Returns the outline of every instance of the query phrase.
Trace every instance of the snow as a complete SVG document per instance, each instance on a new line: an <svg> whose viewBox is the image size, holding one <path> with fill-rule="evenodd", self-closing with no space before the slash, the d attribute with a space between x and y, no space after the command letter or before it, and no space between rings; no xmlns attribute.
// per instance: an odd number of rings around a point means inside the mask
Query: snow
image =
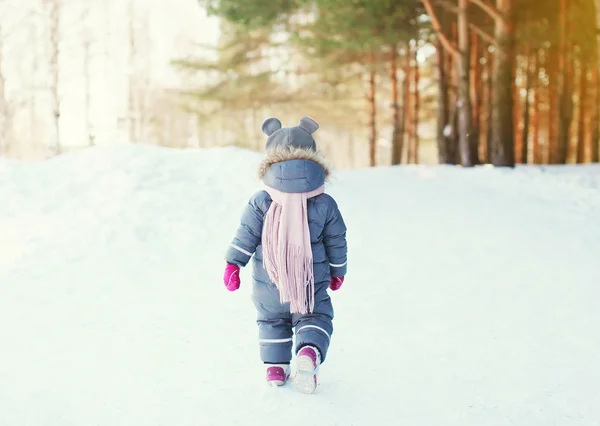
<svg viewBox="0 0 600 426"><path fill-rule="evenodd" d="M322 366L318 393L309 396L295 393L290 385L276 390L266 386L258 355L255 313L250 299L251 273L245 268L241 291L229 294L222 285L223 255L247 198L260 187L255 175L260 156L238 149L178 151L139 145L119 145L94 148L38 163L0 162L0 425L291 425L551 425L598 425L600 421L600 311L597 304L600 293L600 166L522 167L510 171L484 167L468 169L438 166L410 166L337 172L328 188L338 201L349 228L349 274L342 289L332 295L336 313L334 334L328 361Z"/></svg>

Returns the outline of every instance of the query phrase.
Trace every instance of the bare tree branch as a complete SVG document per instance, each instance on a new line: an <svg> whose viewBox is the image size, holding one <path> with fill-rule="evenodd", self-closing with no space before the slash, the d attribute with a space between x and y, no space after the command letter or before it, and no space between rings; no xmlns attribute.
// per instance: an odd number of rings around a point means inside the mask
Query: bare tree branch
<svg viewBox="0 0 600 426"><path fill-rule="evenodd" d="M473 23L469 23L469 28L481 37L485 41L492 45L496 45L496 41L494 37ZM449 1L447 0L438 0L437 3L445 9L455 14L458 14L458 7Z"/></svg>
<svg viewBox="0 0 600 426"><path fill-rule="evenodd" d="M501 12L497 8L491 4L486 0L470 0L470 2L478 6L487 13L490 17L496 21L500 21L504 23L505 19Z"/></svg>
<svg viewBox="0 0 600 426"><path fill-rule="evenodd" d="M455 58L459 58L459 53L457 48L446 36L443 32L441 25L434 10L430 0L421 0L432 22L432 26L436 33L445 49Z"/></svg>
<svg viewBox="0 0 600 426"><path fill-rule="evenodd" d="M497 44L495 38L474 24L470 23L469 28L477 34L484 40L490 44L495 46Z"/></svg>

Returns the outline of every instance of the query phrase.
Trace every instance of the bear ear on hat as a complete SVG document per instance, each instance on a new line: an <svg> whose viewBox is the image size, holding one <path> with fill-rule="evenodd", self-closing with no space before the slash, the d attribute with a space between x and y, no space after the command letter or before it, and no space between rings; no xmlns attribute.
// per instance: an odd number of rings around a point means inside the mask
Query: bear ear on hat
<svg viewBox="0 0 600 426"><path fill-rule="evenodd" d="M262 132L269 136L275 132L276 131L282 128L282 124L279 119L278 119L274 117L270 117L265 120L262 124L261 128Z"/></svg>
<svg viewBox="0 0 600 426"><path fill-rule="evenodd" d="M299 127L305 130L311 134L315 132L319 129L319 125L318 122L310 117L306 116L306 117L301 118Z"/></svg>

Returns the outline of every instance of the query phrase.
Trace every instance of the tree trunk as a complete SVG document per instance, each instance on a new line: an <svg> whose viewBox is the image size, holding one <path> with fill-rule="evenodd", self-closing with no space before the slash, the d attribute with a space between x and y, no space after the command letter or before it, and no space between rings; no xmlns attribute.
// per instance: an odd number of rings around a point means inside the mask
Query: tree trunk
<svg viewBox="0 0 600 426"><path fill-rule="evenodd" d="M6 150L7 142L8 115L9 111L8 104L6 97L6 83L3 66L4 46L2 27L0 25L0 157L4 155Z"/></svg>
<svg viewBox="0 0 600 426"><path fill-rule="evenodd" d="M407 44L405 51L405 63L403 69L403 75L401 96L402 100L400 115L400 127L398 139L399 141L399 147L398 147L400 159L402 159L405 148L405 143L407 131L407 120L409 103L410 73L410 58Z"/></svg>
<svg viewBox="0 0 600 426"><path fill-rule="evenodd" d="M534 65L534 76L532 84L534 88L534 93L533 108L531 120L532 124L533 162L535 164L541 164L543 161L543 154L540 142L540 111L541 91L542 93L541 84L542 84L539 78L542 56L542 49L538 49L536 56L537 59Z"/></svg>
<svg viewBox="0 0 600 426"><path fill-rule="evenodd" d="M512 99L513 103L513 115L514 137L515 163L521 162L520 156L522 149L522 143L520 131L520 116L521 104L520 89L518 82L520 79L519 73L523 71L518 66L518 52L516 48L514 53L515 57L513 65Z"/></svg>
<svg viewBox="0 0 600 426"><path fill-rule="evenodd" d="M554 45L549 48L547 65L549 77L548 88L548 99L549 103L548 116L548 133L547 144L545 147L545 161L549 164L557 164L558 140L557 123L560 119L557 112L559 87L559 70L558 66L559 54L557 46Z"/></svg>
<svg viewBox="0 0 600 426"><path fill-rule="evenodd" d="M515 163L514 146L514 131L512 94L514 51L514 39L513 14L514 0L497 0L497 7L504 19L496 19L495 26L495 36L497 43L496 55L494 63L493 80L492 142L491 161L494 166L514 167Z"/></svg>
<svg viewBox="0 0 600 426"><path fill-rule="evenodd" d="M392 124L392 141L391 145L392 149L391 156L391 164L396 165L401 164L402 156L400 134L399 100L398 91L397 58L398 56L397 51L398 49L396 45L392 45L391 49L390 72L391 90Z"/></svg>
<svg viewBox="0 0 600 426"><path fill-rule="evenodd" d="M487 147L487 136L489 124L487 120L487 112L490 94L488 92L488 78L490 78L488 67L489 56L487 51L488 49L486 45L484 45L482 51L483 62L481 68L481 85L480 94L481 92L480 101L481 103L479 123L479 144L480 162L484 164L488 164Z"/></svg>
<svg viewBox="0 0 600 426"><path fill-rule="evenodd" d="M459 123L459 110L456 106L452 112L451 118L452 126L454 132L451 137L451 141L453 150L454 160L454 164L460 164L460 151L459 147L458 132L455 130L458 129Z"/></svg>
<svg viewBox="0 0 600 426"><path fill-rule="evenodd" d="M376 75L374 69L369 72L369 92L368 96L369 110L369 165L373 168L376 164L376 151L377 135L376 112L377 111L376 104Z"/></svg>
<svg viewBox="0 0 600 426"><path fill-rule="evenodd" d="M590 162L600 162L600 81L599 70L600 66L597 60L593 67L593 73L592 77L595 94L594 111L592 119L592 134L590 154Z"/></svg>
<svg viewBox="0 0 600 426"><path fill-rule="evenodd" d="M585 162L585 150L586 128L587 98L587 63L585 59L581 58L580 61L579 98L578 103L579 109L578 118L578 131L576 157L576 163L580 164Z"/></svg>
<svg viewBox="0 0 600 426"><path fill-rule="evenodd" d="M600 82L600 32L596 31L596 48L595 63L592 70L593 74L592 74L595 90L594 115L592 120L593 126L591 146L591 162L600 162ZM600 0L595 0L594 4L595 8L596 23L596 27L600 29Z"/></svg>
<svg viewBox="0 0 600 426"><path fill-rule="evenodd" d="M127 114L128 112L128 129L130 142L137 142L139 134L138 129L139 118L135 115L138 108L136 108L136 77L135 72L137 68L137 51L135 31L135 13L133 0L129 0L129 46L128 89Z"/></svg>
<svg viewBox="0 0 600 426"><path fill-rule="evenodd" d="M62 150L61 144L60 127L61 104L60 100L59 89L60 73L59 60L60 50L59 46L60 40L60 22L61 0L52 0L50 4L50 36L51 48L50 64L51 74L51 91L54 131L54 149L56 155L61 154Z"/></svg>
<svg viewBox="0 0 600 426"><path fill-rule="evenodd" d="M532 75L532 62L534 71L537 66L536 61L534 56L532 61L532 55L534 55L531 50L531 46L528 42L525 52L526 58L525 74L526 82L526 90L523 111L523 129L521 141L521 161L524 165L528 163L528 151L529 147L528 144L530 109L530 96Z"/></svg>
<svg viewBox="0 0 600 426"><path fill-rule="evenodd" d="M405 62L405 78L404 85L405 95L404 110L405 134L406 156L406 163L410 165L413 155L412 156L413 139L414 133L412 128L413 126L413 121L412 117L414 112L412 105L412 93L411 89L412 81L412 74L413 72L411 64L412 50L409 43L407 46Z"/></svg>
<svg viewBox="0 0 600 426"><path fill-rule="evenodd" d="M39 65L39 42L36 23L33 23L30 28L29 36L31 41L32 39L31 53L30 87L29 100L29 135L30 141L36 140L36 125L37 93L37 80Z"/></svg>
<svg viewBox="0 0 600 426"><path fill-rule="evenodd" d="M436 44L438 79L438 94L437 117L437 136L438 162L441 164L453 164L450 153L449 140L446 134L449 124L449 120L448 77L446 71L446 63L445 58L446 54L443 48L441 41L438 40Z"/></svg>
<svg viewBox="0 0 600 426"><path fill-rule="evenodd" d="M485 87L486 97L486 120L485 151L484 163L491 164L492 129L493 98L493 56L489 51L489 49L485 49L486 69L486 83Z"/></svg>
<svg viewBox="0 0 600 426"><path fill-rule="evenodd" d="M457 49L456 55L448 55L448 65L447 72L450 77L450 103L451 107L450 116L450 123L448 135L451 151L453 164L460 164L459 134L458 129L458 117L459 113L458 100L458 94L459 76L458 71L460 56L460 54ZM457 45L458 37L458 28L456 20L451 26L451 38L453 45Z"/></svg>
<svg viewBox="0 0 600 426"><path fill-rule="evenodd" d="M458 130L461 165L471 167L475 165L475 160L472 156L471 142L472 134L472 113L470 95L470 74L469 43L468 12L468 0L459 0L458 21L458 42L460 58L458 62L459 83L458 88L458 100L457 104L459 117L459 126Z"/></svg>
<svg viewBox="0 0 600 426"><path fill-rule="evenodd" d="M574 103L573 99L574 87L574 72L575 74L573 55L573 45L568 45L566 55L567 65L565 71L564 94L562 101L564 102L561 108L562 114L561 114L564 119L564 134L563 139L560 144L559 159L560 164L566 164L568 160L568 153L571 146L572 139L571 134L573 129Z"/></svg>
<svg viewBox="0 0 600 426"><path fill-rule="evenodd" d="M482 77L480 57L480 45L478 35L472 30L471 35L471 96L473 109L472 118L472 124L473 134L471 146L472 156L477 164L480 162L479 157L480 157L479 150L481 134L481 125L482 85Z"/></svg>
<svg viewBox="0 0 600 426"><path fill-rule="evenodd" d="M415 44L413 53L414 67L413 75L414 79L414 96L413 103L414 101L413 128L414 133L413 162L415 164L419 164L420 159L419 158L420 143L419 132L419 123L420 101L420 92L419 88L420 78L420 73L419 66L417 58L418 54L417 40L415 40Z"/></svg>
<svg viewBox="0 0 600 426"><path fill-rule="evenodd" d="M560 31L561 33L559 59L559 68L561 71L561 77L559 85L559 121L558 140L554 157L557 164L565 164L567 160L571 122L572 120L572 110L573 106L571 81L572 81L571 69L572 65L571 50L568 40L567 11L567 0L560 0Z"/></svg>
<svg viewBox="0 0 600 426"><path fill-rule="evenodd" d="M84 40L84 69L85 91L85 112L86 130L88 137L88 144L90 147L95 145L94 135L93 133L91 115L91 86L90 53L90 40Z"/></svg>

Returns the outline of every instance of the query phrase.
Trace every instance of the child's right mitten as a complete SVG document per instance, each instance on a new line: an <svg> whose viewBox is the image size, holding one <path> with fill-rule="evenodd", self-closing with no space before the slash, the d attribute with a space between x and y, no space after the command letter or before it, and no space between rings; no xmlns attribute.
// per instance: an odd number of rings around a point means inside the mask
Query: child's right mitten
<svg viewBox="0 0 600 426"><path fill-rule="evenodd" d="M226 288L230 291L235 291L239 289L241 281L240 280L240 270L239 266L232 264L228 263L225 269L224 276L224 283Z"/></svg>
<svg viewBox="0 0 600 426"><path fill-rule="evenodd" d="M336 291L340 289L344 281L344 277L343 276L341 277L331 277L330 282L330 286L329 286L332 291Z"/></svg>

